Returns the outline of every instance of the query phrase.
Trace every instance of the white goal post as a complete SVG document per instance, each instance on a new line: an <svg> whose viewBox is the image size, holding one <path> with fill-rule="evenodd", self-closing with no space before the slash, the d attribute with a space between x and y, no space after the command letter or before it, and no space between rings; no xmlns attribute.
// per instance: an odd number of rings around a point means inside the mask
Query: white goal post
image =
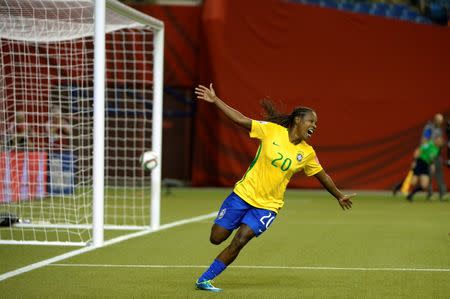
<svg viewBox="0 0 450 299"><path fill-rule="evenodd" d="M102 246L105 230L119 230L122 235L130 230L158 230L160 223L160 194L161 176L164 25L161 21L137 11L115 0L0 0L0 240L0 244L61 245L73 246ZM159 158L158 165L150 172L143 169L139 163L140 154L149 150L156 152Z"/></svg>

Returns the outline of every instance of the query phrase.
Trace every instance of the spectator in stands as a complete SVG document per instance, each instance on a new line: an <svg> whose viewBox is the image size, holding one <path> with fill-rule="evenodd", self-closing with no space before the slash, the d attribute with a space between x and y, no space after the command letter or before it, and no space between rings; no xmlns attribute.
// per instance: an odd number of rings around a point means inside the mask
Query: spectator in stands
<svg viewBox="0 0 450 299"><path fill-rule="evenodd" d="M18 111L15 115L13 120L10 125L7 131L8 139L8 146L12 148L23 150L27 149L33 145L31 140L32 132L31 128L27 122L25 113L22 111Z"/></svg>
<svg viewBox="0 0 450 299"><path fill-rule="evenodd" d="M47 124L47 131L49 142L49 149L53 151L63 151L69 149L70 140L72 132L69 120L63 115L61 108L57 105L51 105L49 113L49 118Z"/></svg>
<svg viewBox="0 0 450 299"><path fill-rule="evenodd" d="M422 138L421 143L424 144L431 140L435 140L438 138L444 139L444 134L443 129L444 119L443 114L437 113L432 120L427 123L424 128L422 134ZM444 142L441 142L438 154L433 162L433 166L430 173L430 178L435 179L438 187L439 193L439 198L442 200L445 195L447 189L444 176L443 159L441 153ZM433 188L431 179L428 189L429 193L428 194L429 199L432 196Z"/></svg>

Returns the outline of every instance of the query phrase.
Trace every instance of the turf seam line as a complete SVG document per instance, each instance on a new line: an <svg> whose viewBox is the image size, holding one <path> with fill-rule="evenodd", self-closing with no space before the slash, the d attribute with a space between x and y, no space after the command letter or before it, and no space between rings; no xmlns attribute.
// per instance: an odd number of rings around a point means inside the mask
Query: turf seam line
<svg viewBox="0 0 450 299"><path fill-rule="evenodd" d="M131 234L125 236L121 236L104 242L103 246L99 247L90 246L68 252L58 256L25 266L18 269L7 272L0 275L0 281L40 268L47 266L53 263L61 261L75 256L111 245L115 244L134 238L157 232L185 224L192 223L211 218L217 215L217 212L213 212L211 213L202 215L195 217L185 219L162 225L158 229L154 230L148 229L150 230L141 231Z"/></svg>
<svg viewBox="0 0 450 299"><path fill-rule="evenodd" d="M403 268L393 267L391 268L387 267L383 268L379 267L374 268L356 267L341 267L319 266L257 266L237 265L235 266L229 266L228 268L260 269L276 269L299 270L327 270L350 271L390 271L413 272L450 272L450 268ZM144 265L102 264L53 264L49 266L58 267L84 267L123 268L207 268L207 265Z"/></svg>

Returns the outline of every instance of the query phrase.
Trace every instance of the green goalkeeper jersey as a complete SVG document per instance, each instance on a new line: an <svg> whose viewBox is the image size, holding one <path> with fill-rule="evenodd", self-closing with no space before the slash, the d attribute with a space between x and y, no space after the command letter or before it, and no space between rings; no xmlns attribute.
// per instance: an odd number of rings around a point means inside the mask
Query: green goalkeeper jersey
<svg viewBox="0 0 450 299"><path fill-rule="evenodd" d="M428 164L431 164L434 159L438 156L440 151L439 147L435 145L435 143L431 140L421 145L419 151L419 158L423 160Z"/></svg>

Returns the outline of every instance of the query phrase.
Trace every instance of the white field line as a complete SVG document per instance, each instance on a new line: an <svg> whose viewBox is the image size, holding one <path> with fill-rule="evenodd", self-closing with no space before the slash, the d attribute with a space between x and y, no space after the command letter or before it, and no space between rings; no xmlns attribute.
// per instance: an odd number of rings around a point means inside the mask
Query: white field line
<svg viewBox="0 0 450 299"><path fill-rule="evenodd" d="M237 265L238 266L230 266L229 268L259 269L284 270L314 270L337 271L372 271L405 272L450 272L450 268L392 268L388 267L384 268L377 268L355 267L340 267L318 266L244 266L246 265L241 266ZM180 268L207 268L207 265L126 265L116 264L118 265L110 264L53 264L49 266L60 267L87 267L110 268Z"/></svg>
<svg viewBox="0 0 450 299"><path fill-rule="evenodd" d="M200 221L214 217L218 214L216 212L211 213L195 217L181 220L166 224L160 226L160 228L155 230L147 230L141 231L127 235L118 237L104 242L104 246L100 247L88 246L77 250L71 251L55 257L32 264L23 267L15 270L4 273L0 275L0 281L40 268L56 262L64 260L81 254L111 245L134 238L157 232L174 227L186 224Z"/></svg>

